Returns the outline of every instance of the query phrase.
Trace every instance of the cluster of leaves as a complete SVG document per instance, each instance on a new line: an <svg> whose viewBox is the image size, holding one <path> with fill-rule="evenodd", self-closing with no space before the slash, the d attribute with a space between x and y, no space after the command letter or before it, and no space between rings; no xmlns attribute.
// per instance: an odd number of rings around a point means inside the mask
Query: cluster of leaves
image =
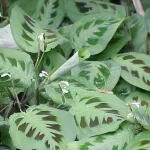
<svg viewBox="0 0 150 150"><path fill-rule="evenodd" d="M113 4L108 0L34 0L19 0L17 1L10 1L10 6L8 10L9 18L6 17L0 26L5 26L0 29L0 132L0 149L5 150L14 150L18 149L23 150L95 150L99 149L106 150L150 150L150 63L148 34L150 33L150 9L145 6L146 11L144 17L135 12L133 5L122 0L120 5ZM9 21L10 24L6 25Z"/></svg>

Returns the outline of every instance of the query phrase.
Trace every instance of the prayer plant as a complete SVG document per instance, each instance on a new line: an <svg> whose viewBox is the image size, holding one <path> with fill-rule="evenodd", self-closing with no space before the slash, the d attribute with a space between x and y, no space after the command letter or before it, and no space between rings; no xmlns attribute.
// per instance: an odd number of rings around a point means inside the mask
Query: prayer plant
<svg viewBox="0 0 150 150"><path fill-rule="evenodd" d="M142 2L141 4L140 0L134 1L121 0L119 5L114 4L113 1L104 0L18 0L18 1L10 0L6 12L2 6L1 15L0 32L0 150L150 150L150 144L150 55L149 40L150 26L150 3ZM2 0L4 5L6 1Z"/></svg>

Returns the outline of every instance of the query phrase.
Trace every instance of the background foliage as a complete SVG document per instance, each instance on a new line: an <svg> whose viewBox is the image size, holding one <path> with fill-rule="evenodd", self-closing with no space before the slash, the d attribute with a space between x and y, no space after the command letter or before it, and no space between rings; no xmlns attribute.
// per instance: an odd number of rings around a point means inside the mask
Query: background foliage
<svg viewBox="0 0 150 150"><path fill-rule="evenodd" d="M1 0L0 31L0 150L101 150L150 150L150 144L150 59L150 41L149 37L150 29L150 3L146 0L120 0L116 1L112 0L30 0Z"/></svg>

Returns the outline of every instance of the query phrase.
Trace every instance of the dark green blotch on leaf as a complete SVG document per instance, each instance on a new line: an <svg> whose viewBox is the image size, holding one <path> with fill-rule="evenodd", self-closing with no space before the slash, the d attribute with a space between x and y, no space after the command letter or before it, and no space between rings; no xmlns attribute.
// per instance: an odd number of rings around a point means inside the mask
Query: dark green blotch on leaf
<svg viewBox="0 0 150 150"><path fill-rule="evenodd" d="M146 66L142 67L144 70L144 72L149 73L150 73L150 67L149 66Z"/></svg>
<svg viewBox="0 0 150 150"><path fill-rule="evenodd" d="M121 66L122 70L127 71L125 72L129 72L128 68L125 66Z"/></svg>
<svg viewBox="0 0 150 150"><path fill-rule="evenodd" d="M139 78L139 75L137 71L133 70L131 70L132 77L133 76Z"/></svg>
<svg viewBox="0 0 150 150"><path fill-rule="evenodd" d="M145 64L143 60L136 59L138 60L133 60L132 63L135 64Z"/></svg>
<svg viewBox="0 0 150 150"><path fill-rule="evenodd" d="M128 56L125 56L124 55L123 60L134 59L135 59L135 57L131 55L126 55Z"/></svg>
<svg viewBox="0 0 150 150"><path fill-rule="evenodd" d="M35 23L30 17L26 16L24 16L25 20L31 25L34 26L34 22Z"/></svg>

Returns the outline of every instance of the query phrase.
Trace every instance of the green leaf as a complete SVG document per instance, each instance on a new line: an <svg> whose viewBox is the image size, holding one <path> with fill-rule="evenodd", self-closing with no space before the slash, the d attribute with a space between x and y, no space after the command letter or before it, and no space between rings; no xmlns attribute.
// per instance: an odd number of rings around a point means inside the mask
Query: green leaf
<svg viewBox="0 0 150 150"><path fill-rule="evenodd" d="M115 5L111 3L109 3L105 0L104 2L99 0L69 0L65 0L65 8L67 16L74 22L78 20L87 15L92 14L99 14L99 15L104 17L105 18L109 17L118 18L122 18L126 17L126 13L125 8L119 5Z"/></svg>
<svg viewBox="0 0 150 150"><path fill-rule="evenodd" d="M26 53L15 50L12 50L4 48L0 48L0 82L0 86L7 87L12 87L12 82L13 82L15 87L28 87L31 85L31 81L33 78L34 70L34 66L32 60L28 54ZM2 77L3 76L5 77Z"/></svg>
<svg viewBox="0 0 150 150"><path fill-rule="evenodd" d="M57 28L59 26L63 19L65 15L63 0L39 0L37 5L35 15L35 19L38 20L39 23L44 27L49 28L47 27Z"/></svg>
<svg viewBox="0 0 150 150"><path fill-rule="evenodd" d="M130 20L129 21L128 25L130 29L131 33L131 37L132 37L131 41L133 45L134 50L135 52L146 53L147 47L147 42L146 44L147 38L147 27L145 19L143 16L137 14L133 14L135 15L132 15Z"/></svg>
<svg viewBox="0 0 150 150"><path fill-rule="evenodd" d="M122 69L121 76L122 78L131 84L148 91L150 91L150 63L149 65L150 56L144 54L132 52L127 53L119 54L113 57L112 59L120 65Z"/></svg>
<svg viewBox="0 0 150 150"><path fill-rule="evenodd" d="M15 150L17 149L13 146L12 141L9 134L9 130L8 121L4 121L4 118L0 116L0 150Z"/></svg>
<svg viewBox="0 0 150 150"><path fill-rule="evenodd" d="M134 91L136 92L132 92L129 96L126 97L125 101L130 104L135 103L139 104L137 105L143 108L144 110L149 111L150 109L150 95L147 93L142 92L138 91Z"/></svg>
<svg viewBox="0 0 150 150"><path fill-rule="evenodd" d="M123 21L123 19L113 19L103 18L98 15L89 15L91 16L86 16L78 21L77 24L76 22L72 28L72 32L70 34L70 38L72 45L76 48L74 49L78 50L83 47L88 47L88 49L91 55L93 55L97 54L101 52L105 49L107 45L114 35L116 31L120 25Z"/></svg>
<svg viewBox="0 0 150 150"><path fill-rule="evenodd" d="M73 77L83 77L87 79L91 84L96 85L94 86L100 89L112 90L115 86L118 81L118 80L120 76L121 70L119 65L118 65L112 61L101 62L91 61L85 61L83 62L74 68L73 68L71 72Z"/></svg>
<svg viewBox="0 0 150 150"><path fill-rule="evenodd" d="M66 25L62 27L61 27L58 29L59 33L65 37L65 38L69 39L69 35L72 29L73 25L73 24L69 25Z"/></svg>
<svg viewBox="0 0 150 150"><path fill-rule="evenodd" d="M85 139L75 142L69 143L67 146L67 150L102 150L100 149L107 150L122 150L126 148L126 147L130 142L133 138L134 135L133 134L132 128L133 128L131 124L124 123L116 132L106 134L102 135L100 135L93 137Z"/></svg>
<svg viewBox="0 0 150 150"><path fill-rule="evenodd" d="M88 57L90 56L88 52L88 51L85 50L85 52L83 49L82 53L80 50L77 52L71 57L61 66L51 75L48 81L49 83L49 81L51 82L58 78L67 73L76 66L82 61Z"/></svg>
<svg viewBox="0 0 150 150"><path fill-rule="evenodd" d="M62 43L68 41L58 33L57 30L53 29L47 29L40 26L36 21L32 19L22 10L17 6L13 8L10 20L10 23L12 31L13 36L15 40L22 48L28 52L35 53L39 52L40 51L46 52L49 51L57 46L57 45L62 44Z"/></svg>
<svg viewBox="0 0 150 150"><path fill-rule="evenodd" d="M148 9L150 6L150 1L144 0L141 1L141 2L145 9Z"/></svg>
<svg viewBox="0 0 150 150"><path fill-rule="evenodd" d="M34 16L37 5L37 0L24 0L26 1L22 0L18 0L13 4L16 5L17 5L23 9L28 15L33 16ZM30 3L30 8L29 6ZM38 0L40 1L42 0Z"/></svg>
<svg viewBox="0 0 150 150"><path fill-rule="evenodd" d="M18 148L22 150L34 150L32 149L41 150L58 150L58 149L62 150L66 150L65 145L69 142L73 141L74 140L76 135L75 128L75 123L73 118L71 114L68 112L49 107L45 105L41 105L37 106L33 106L27 109L27 111L11 115L9 120L9 124L11 124L9 132L12 139L14 145Z"/></svg>
<svg viewBox="0 0 150 150"><path fill-rule="evenodd" d="M116 95L105 93L101 93L97 91L88 90L79 94L76 96L71 108L70 111L74 117L76 121L77 129L77 135L78 139L81 139L89 137L106 133L117 130L119 126L125 119L130 111L123 101L122 101L115 96Z"/></svg>
<svg viewBox="0 0 150 150"><path fill-rule="evenodd" d="M104 61L107 60L118 53L125 45L131 38L128 36L120 36L120 32L118 37L116 37L114 36L108 44L107 46L100 54L93 56L92 60L100 61Z"/></svg>
<svg viewBox="0 0 150 150"><path fill-rule="evenodd" d="M119 97L119 98L123 100L130 94L136 90L136 87L130 84L121 78L120 79L117 84L113 90L113 93Z"/></svg>
<svg viewBox="0 0 150 150"><path fill-rule="evenodd" d="M74 78L76 77L67 76L66 77L60 78L50 84L44 86L45 91L42 93L47 99L51 100L56 104L68 106L70 107L73 102L74 101L77 94L81 93L86 90L89 89L95 89L95 86L94 86L88 82L85 78L80 77Z"/></svg>
<svg viewBox="0 0 150 150"><path fill-rule="evenodd" d="M45 53L45 55L43 59L43 68L46 72L50 72L53 68L58 67L63 64L66 60L64 57L57 52L52 50L52 51ZM57 58L57 62L56 60Z"/></svg>
<svg viewBox="0 0 150 150"><path fill-rule="evenodd" d="M148 8L145 13L145 19L147 24L148 32L149 34L150 32L150 8Z"/></svg>
<svg viewBox="0 0 150 150"><path fill-rule="evenodd" d="M138 123L142 125L145 129L150 130L150 116L149 111L145 109L145 108L140 106L140 103L135 101L136 102L132 102L130 105L132 112L132 113L134 117L137 121Z"/></svg>
<svg viewBox="0 0 150 150"><path fill-rule="evenodd" d="M141 133L136 136L135 137L127 147L126 150L149 150L150 148L150 138L149 140L150 135L150 131L146 131Z"/></svg>
<svg viewBox="0 0 150 150"><path fill-rule="evenodd" d="M13 48L18 48L18 47L14 40L11 32L10 25L8 25L2 28L0 28L0 47Z"/></svg>

